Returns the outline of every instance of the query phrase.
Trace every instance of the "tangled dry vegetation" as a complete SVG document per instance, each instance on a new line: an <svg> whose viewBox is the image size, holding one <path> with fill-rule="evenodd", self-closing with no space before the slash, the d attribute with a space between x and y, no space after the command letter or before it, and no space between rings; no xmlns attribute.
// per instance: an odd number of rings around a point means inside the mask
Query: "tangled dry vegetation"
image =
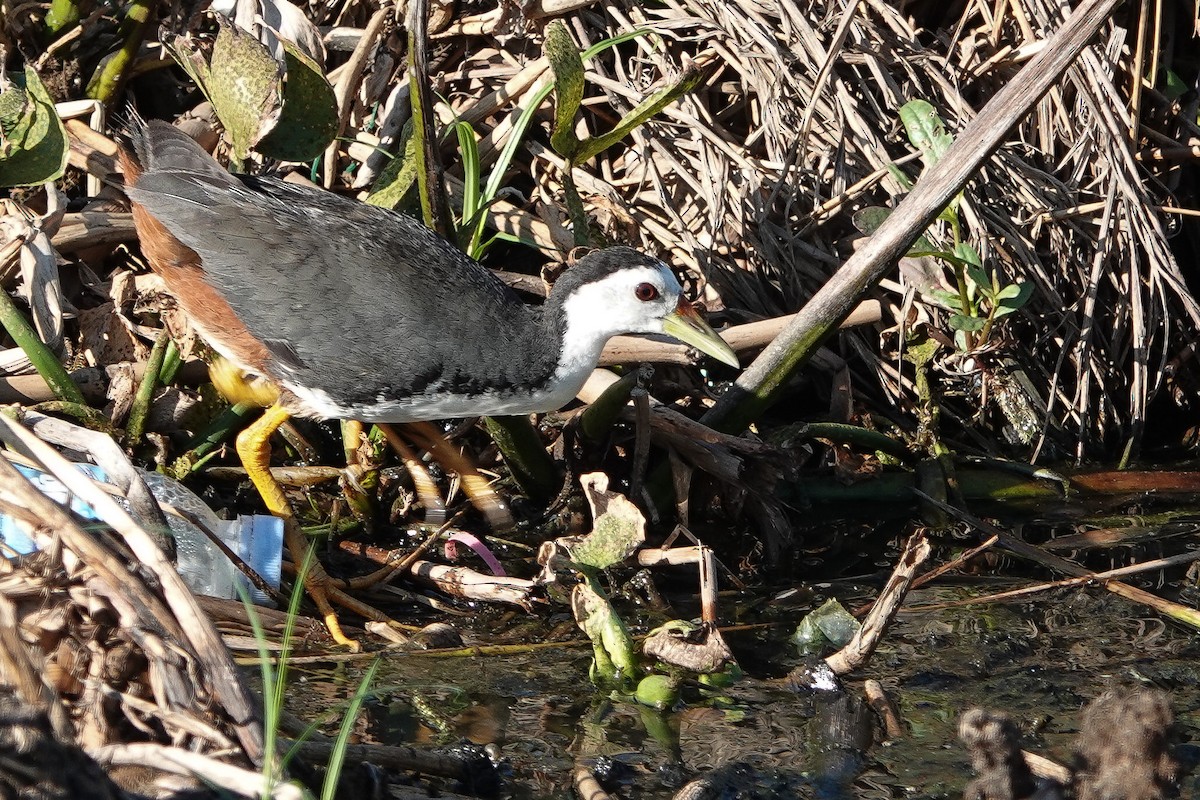
<svg viewBox="0 0 1200 800"><path fill-rule="evenodd" d="M905 133L899 110L913 99L929 103L953 137L1062 23L1062 8L1048 0L943 4L859 0L833 5L714 0L594 3L581 0L439 4L430 21L429 76L441 125L470 124L485 176L529 108L535 122L520 138L487 217L489 226L521 241L495 245L491 265L528 273L577 244L564 205L564 160L550 144L553 103L539 100L554 80L542 48L547 24L561 19L581 50L634 30L646 30L588 61L581 133L606 131L650 92L691 69L704 71L701 85L571 173L595 228L606 240L633 244L686 268L711 314L736 325L793 313L853 251L870 209L893 206L919 176L922 152ZM861 423L915 443L940 408L941 433L957 452L1035 460L1107 458L1187 444L1197 387L1194 360L1200 313L1184 267L1197 261L1195 160L1199 151L1194 17L1182 3L1143 3L1115 15L1062 79L1010 135L961 196L958 231L941 221L926 234L930 252L912 254L872 292L882 311L876 324L848 330L811 364L815 371L759 423L759 431L819 418ZM176 596L169 611L153 596L134 608L101 579L112 552L61 572L39 560L19 579L0 576L0 636L14 635L16 618L39 632L40 659L60 665L59 694L79 693L87 677L103 677L77 720L52 719L98 747L135 728L147 738L223 748L238 740L254 759L262 740L237 681L218 699L181 696L189 670L220 676L231 671L225 652L209 652L207 623L192 625L190 604ZM158 317L135 307L134 298L154 292L132 270L135 237L127 216L101 201L83 213L84 177L109 178L113 151L100 121L71 125L70 213L60 219L52 201L41 224L66 265L67 304L80 312L64 334L63 309L30 304L51 318L43 331L80 365L96 370L125 364L96 379L109 394L108 422L120 428L132 403L133 363L146 360ZM396 9L351 1L309 5L304 12L325 34L325 68L338 100L338 138L312 176L335 191L363 191L384 174L409 114L405 38ZM40 5L5 3L0 56L33 65L58 102L80 101L103 57L126 41L142 42L108 98L117 105L133 98L146 116L183 117L211 135L196 89L157 44L154 24L122 22L127 10L101 6L56 41L42 38ZM958 239L977 250L997 289L1025 284L1023 305L984 329L938 299L938 292L987 294L932 252L951 250ZM211 41L216 26L196 3L160 3L151 12L162 34ZM451 195L462 201L467 174L453 136L441 147ZM715 438L726 458L766 459L765 445ZM6 401L37 399L43 391L16 378L5 382ZM16 686L31 667L14 656L0 670ZM135 645L145 652L126 663L105 655ZM49 594L61 601L51 614L29 598ZM681 450L697 429L678 428L673 441ZM6 261L2 279L13 290L19 271ZM27 277L18 288L26 298L43 296ZM513 283L540 291L540 281L509 275ZM23 231L3 253L14 264ZM710 454L706 470L719 473L723 456ZM91 582L96 604L76 589Z"/></svg>
<svg viewBox="0 0 1200 800"><path fill-rule="evenodd" d="M655 32L622 43L588 63L584 127L601 132L655 88L694 64L708 70L703 85L573 172L592 219L607 240L628 242L669 258L694 273L710 309L737 323L795 312L853 250L861 209L892 206L921 168L899 122L899 108L914 98L930 102L952 135L1039 49L1044 33L1062 22L1058 6L1038 0L1005 4L996 12L981 3L962 4L958 19L927 3L897 7L877 1L834 6L676 0L662 3L455 4L433 9L430 73L441 123L465 122L474 128L485 175L525 109L551 79L541 40L548 21L561 17L582 48L636 29ZM926 368L934 378L946 434L959 451L1004 454L1022 459L1107 458L1185 441L1194 393L1192 350L1200 315L1180 265L1195 259L1194 180L1183 167L1195 159L1194 21L1183 6L1165 3L1156 17L1132 8L1115 17L1067 74L1023 121L962 195L962 235L1001 284L1031 284L1031 299L983 341L955 344L950 312L930 299L933 289L955 288L951 265L930 257L909 258L875 290L885 309L878 325L843 334L834 352L816 360L840 387L829 404L786 404L774 421L820 418L868 422L905 437L914 437L930 400L921 397L905 349L929 336L941 345ZM327 151L322 178L330 189L364 188L377 178L408 111L404 40L391 11L347 2L305 10L328 33L326 67L340 99L342 144ZM489 223L557 259L575 243L564 212L563 160L546 142L552 105L544 102L505 175L503 197L490 208ZM112 19L97 12L84 35L44 46L37 40L34 9L22 6L8 23L9 59L19 52L40 68L57 101L78 99L99 56L118 42ZM148 38L125 89L147 113L178 117L200 99ZM212 22L191 5L159 9L162 32L212 38ZM461 197L461 157L450 138L443 149L452 193ZM494 264L537 264L527 249L514 248ZM937 248L950 248L951 231L940 223L927 236ZM821 374L802 387L821 396L830 377ZM97 238L70 244L72 254Z"/></svg>

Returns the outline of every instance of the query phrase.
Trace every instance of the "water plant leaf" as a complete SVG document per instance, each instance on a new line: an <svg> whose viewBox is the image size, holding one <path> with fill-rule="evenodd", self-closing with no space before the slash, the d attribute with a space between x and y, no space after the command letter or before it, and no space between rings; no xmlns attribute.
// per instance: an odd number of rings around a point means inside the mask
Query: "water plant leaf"
<svg viewBox="0 0 1200 800"><path fill-rule="evenodd" d="M705 79L713 61L696 61L686 64L680 74L674 81L652 93L623 117L612 130L605 134L589 138L582 142L574 156L575 162L584 162L622 140L631 132L654 116L665 107L680 97L690 92Z"/></svg>
<svg viewBox="0 0 1200 800"><path fill-rule="evenodd" d="M569 547L571 558L578 565L595 570L603 570L622 562L635 552L645 541L645 519L636 506L621 494L607 491L608 476L598 472L581 476L580 480L593 513L594 522L592 531L579 542Z"/></svg>
<svg viewBox="0 0 1200 800"><path fill-rule="evenodd" d="M282 86L282 106L275 124L254 146L257 151L269 157L292 161L306 161L319 157L337 134L338 114L336 96L320 66L291 41L281 40L285 61Z"/></svg>
<svg viewBox="0 0 1200 800"><path fill-rule="evenodd" d="M667 665L684 669L697 674L713 673L734 661L732 653L714 626L694 623L682 620L672 620L651 631L643 643L642 651L645 655Z"/></svg>
<svg viewBox="0 0 1200 800"><path fill-rule="evenodd" d="M633 679L637 670L637 662L633 642L624 624L592 577L585 577L584 581L574 587L571 597L571 606L577 624L592 642L595 658L596 678L605 683L620 683Z"/></svg>
<svg viewBox="0 0 1200 800"><path fill-rule="evenodd" d="M560 20L554 20L546 29L544 44L544 53L549 62L554 76L555 106L555 119L551 137L551 145L558 153L572 160L581 144L574 131L575 120L584 95L584 71L582 58L564 23Z"/></svg>
<svg viewBox="0 0 1200 800"><path fill-rule="evenodd" d="M811 612L802 619L790 640L795 645L802 655L817 654L827 646L838 648L842 647L851 640L861 627L859 622L835 599L830 599L817 609Z"/></svg>
<svg viewBox="0 0 1200 800"><path fill-rule="evenodd" d="M232 159L236 162L244 161L252 146L274 127L279 117L281 78L281 68L264 45L251 35L237 28L218 14L219 30L207 67L198 67L203 60L197 51L197 46L191 39L176 38L168 49L185 70L194 78L211 103L226 132L232 149Z"/></svg>
<svg viewBox="0 0 1200 800"><path fill-rule="evenodd" d="M207 87L211 80L208 62L197 43L188 35L175 35L165 34L162 40L163 46L176 62L188 75L207 97L208 91Z"/></svg>
<svg viewBox="0 0 1200 800"><path fill-rule="evenodd" d="M253 27L258 30L247 29L248 33L254 34L269 48L276 59L281 61L285 55L281 42L293 42L309 59L318 63L324 63L326 52L320 31L307 17L303 9L285 0L256 0ZM236 0L215 0L210 6L211 10L238 23Z"/></svg>
<svg viewBox="0 0 1200 800"><path fill-rule="evenodd" d="M51 98L32 67L26 66L24 72L11 74L0 92L0 187L13 187L39 184L55 180L64 173L67 161L68 144L65 130Z"/></svg>
<svg viewBox="0 0 1200 800"><path fill-rule="evenodd" d="M669 709L678 703L680 696L679 688L680 684L679 679L671 675L657 674L650 674L639 681L635 694L635 699L640 704L661 711Z"/></svg>
<svg viewBox="0 0 1200 800"><path fill-rule="evenodd" d="M411 118L405 125L401 133L400 155L388 162L375 183L365 202L384 208L395 209L400 205L417 179L416 140L413 134L413 124Z"/></svg>

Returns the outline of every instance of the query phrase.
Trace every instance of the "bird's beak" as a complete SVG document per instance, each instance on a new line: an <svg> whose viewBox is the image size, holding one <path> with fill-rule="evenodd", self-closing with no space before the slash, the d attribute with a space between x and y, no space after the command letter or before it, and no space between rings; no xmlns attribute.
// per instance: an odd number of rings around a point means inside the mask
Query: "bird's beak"
<svg viewBox="0 0 1200 800"><path fill-rule="evenodd" d="M681 298L676 309L663 319L663 332L735 368L740 366L737 356L725 341L699 316L695 310L685 299Z"/></svg>

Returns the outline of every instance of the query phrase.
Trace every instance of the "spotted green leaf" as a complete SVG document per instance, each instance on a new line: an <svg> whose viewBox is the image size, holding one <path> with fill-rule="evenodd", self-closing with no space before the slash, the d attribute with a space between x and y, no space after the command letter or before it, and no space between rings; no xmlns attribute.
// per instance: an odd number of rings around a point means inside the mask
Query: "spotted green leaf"
<svg viewBox="0 0 1200 800"><path fill-rule="evenodd" d="M632 131L650 119L665 107L693 89L706 77L708 71L703 65L689 65L676 80L652 93L623 117L612 130L604 134L589 138L581 142L574 160L578 162L584 162L622 140Z"/></svg>
<svg viewBox="0 0 1200 800"><path fill-rule="evenodd" d="M11 74L0 95L0 186L7 187L33 185L55 180L65 172L68 149L66 133L52 100L33 69L27 66L24 72Z"/></svg>
<svg viewBox="0 0 1200 800"><path fill-rule="evenodd" d="M923 160L927 167L936 164L949 148L953 141L936 110L930 103L920 99L910 101L900 108L899 114L909 139L914 146L923 151Z"/></svg>
<svg viewBox="0 0 1200 800"><path fill-rule="evenodd" d="M254 146L261 154L274 158L292 161L307 161L319 157L337 133L338 114L335 94L320 66L291 41L281 40L285 55L285 69L282 92L282 108L276 125Z"/></svg>
<svg viewBox="0 0 1200 800"><path fill-rule="evenodd" d="M547 27L544 44L544 51L554 75L555 105L555 119L551 137L551 145L559 153L569 158L574 158L580 143L574 131L575 120L584 95L584 70L581 55L562 20L555 20Z"/></svg>

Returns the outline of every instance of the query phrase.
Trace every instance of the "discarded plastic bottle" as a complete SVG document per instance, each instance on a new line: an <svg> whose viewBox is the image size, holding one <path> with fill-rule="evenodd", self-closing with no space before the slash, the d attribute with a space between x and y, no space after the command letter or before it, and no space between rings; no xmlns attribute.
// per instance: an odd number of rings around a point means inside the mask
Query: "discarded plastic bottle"
<svg viewBox="0 0 1200 800"><path fill-rule="evenodd" d="M177 513L172 513L172 508L192 517L211 531L272 587L279 588L283 529L282 520L266 515L241 516L231 521L220 520L204 501L179 482L165 475L139 470L152 494L163 504L168 524L176 540L177 568L185 583L196 593L233 600L239 596L238 587L244 589L256 604L271 605L269 597L250 582L224 553L193 522ZM70 495L65 486L54 477L38 470L18 465L18 469L45 494L60 503L70 504L71 510L87 519L98 519L91 507ZM0 539L8 549L23 554L34 551L36 545L14 519L0 514ZM81 471L100 482L106 480L104 471L92 464L77 464Z"/></svg>

